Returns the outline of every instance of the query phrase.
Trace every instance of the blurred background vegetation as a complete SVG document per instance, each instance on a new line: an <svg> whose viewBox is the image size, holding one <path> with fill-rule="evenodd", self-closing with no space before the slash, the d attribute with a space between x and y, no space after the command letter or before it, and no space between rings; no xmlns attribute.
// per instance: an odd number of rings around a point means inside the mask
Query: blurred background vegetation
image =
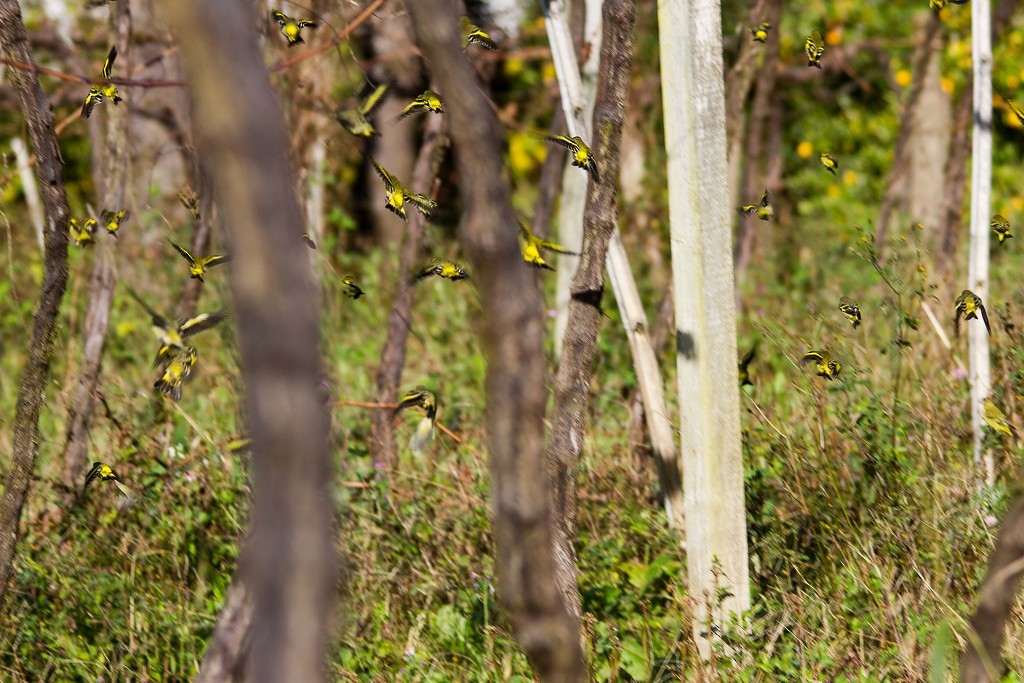
<svg viewBox="0 0 1024 683"><path fill-rule="evenodd" d="M925 74L914 67L931 12L927 2L819 1L775 4L778 54L762 46L745 111L752 110L759 82L772 79L758 156L744 160L737 203L755 202L745 188L770 189L777 212L772 224L747 219L752 257L739 275L740 349L758 348L742 401L753 603L749 631L711 623L736 648L700 665L690 636L694 603L681 579L686 556L664 520L651 458L631 425L636 386L626 339L612 304L602 333L580 480L579 561L587 649L598 681L728 680L941 681L954 671L998 521L1021 476L1020 439L987 434L1000 474L990 487L971 458L965 340L946 349L922 309L928 303L951 338L954 296L965 286L966 236L943 253L941 231L967 234L933 210L950 196L943 167L891 170L910 91ZM331 669L336 680L525 681L533 678L496 605L486 457L482 444L484 366L472 328L479 306L471 284L428 280L418 290L403 386L427 385L439 393L440 420L459 440L439 434L427 458L415 459L404 446L416 421L399 424L401 459L390 473L368 455L368 410L342 402L371 401L390 300L406 274L395 271L397 219L379 210L384 197L359 145L326 114L368 92L366 83L407 77L395 100L427 87L424 74L388 71L413 50L385 30L405 15L391 0L342 44L271 75L294 129L299 194L321 182L324 229L312 258L323 278L324 383L334 399L339 544L346 561ZM109 462L138 497L131 505L111 487L96 486L78 508L61 509L59 483L69 394L82 354L81 336L93 251L71 247L71 277L42 427L41 459L0 639L0 678L25 681L184 680L195 674L235 567L248 509L247 457L227 445L240 434L238 359L230 323L205 335L198 369L177 406L152 392L150 322L119 288L111 316L89 458ZM188 182L186 152L159 115L166 109L187 122L185 89L121 86L131 115L130 222L120 231L118 275L160 308L172 309L188 276L166 240L190 243L192 225L175 196ZM640 11L624 152L620 226L652 320L670 284L656 11ZM506 127L507 168L517 209L529 220L547 147L536 135L548 131L557 105L557 86L537 8L497 25L489 3L470 3L469 12L501 42L501 52L479 58L487 89ZM9 454L14 408L42 266L9 140L26 135L11 85L0 83L0 145L4 153L0 190L4 275L0 282L0 450ZM1016 238L993 249L990 309L995 399L1015 426L1022 418L1020 244ZM93 76L109 46L105 8L89 11L76 2L22 3L40 64L65 72ZM955 105L970 86L970 6L942 9L927 110L914 113L938 128L918 145L951 159ZM60 136L72 216L97 214L96 122L76 119L86 87L44 76L57 119L75 117ZM997 97L992 208L1017 226L1024 215L1019 183L1024 131ZM149 2L133 2L133 53L121 76L175 80L181 73ZM437 194L441 212L427 229L425 255L460 255L453 235L459 216L452 164L444 162ZM995 88L1014 98L1024 78L1024 23L1015 15L995 41ZM751 6L728 0L722 6L726 71L750 45ZM284 7L292 15L314 10L326 25L305 37L316 47L359 11L340 2ZM843 364L842 380L825 384L796 363L808 346L831 348ZM876 219L894 177L909 174L886 235L876 244ZM201 310L229 306L225 274L214 270L202 289ZM294 56L268 19L261 22L269 66ZM1018 609L1010 630L1008 669L1024 672L1024 630ZM823 71L806 69L802 42L815 29L827 42ZM858 300L865 322L855 331L835 308L841 294ZM677 415L672 347L661 352L672 416ZM342 274L354 274L367 295L355 302L342 295ZM316 143L326 151L322 171L309 166L307 154ZM841 162L835 177L817 163L827 149ZM423 118L403 121L411 148ZM541 272L548 303L554 305L554 278ZM939 181L920 188L914 174Z"/></svg>

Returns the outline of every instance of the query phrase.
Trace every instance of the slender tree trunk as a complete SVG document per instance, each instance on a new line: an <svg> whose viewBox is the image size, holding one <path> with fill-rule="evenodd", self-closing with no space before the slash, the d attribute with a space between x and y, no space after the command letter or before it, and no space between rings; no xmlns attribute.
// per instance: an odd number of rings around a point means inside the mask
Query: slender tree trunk
<svg viewBox="0 0 1024 683"><path fill-rule="evenodd" d="M966 176L971 149L969 133L971 129L972 103L972 87L970 81L958 99L954 114L953 133L949 146L950 152L944 178L942 198L943 217L937 242L936 271L942 281L956 278L956 258L959 246L963 222L963 210ZM945 288L951 292L952 288Z"/></svg>
<svg viewBox="0 0 1024 683"><path fill-rule="evenodd" d="M750 608L750 598L743 487L743 462L740 433L734 293L730 240L731 208L727 203L727 173L720 7L717 0L663 0L659 5L662 83L665 117L674 285L676 304L676 343L680 398L680 418L686 512L687 562L690 594L713 607L707 618L720 625L731 613L738 614ZM707 634L714 631L696 620L693 633L705 657L711 650ZM717 590L725 588L730 594L719 601Z"/></svg>
<svg viewBox="0 0 1024 683"><path fill-rule="evenodd" d="M405 277L414 271L419 262L426 220L419 211L409 211L405 237L400 249L397 270L400 276L387 322L386 335L376 379L376 402L390 404L397 400L399 385L404 366L411 318L414 289L404 284ZM426 125L423 141L414 166L410 186L420 191L427 191L433 186L448 143L444 130L444 117L431 115ZM374 460L389 464L396 462L396 450L392 412L384 410L375 410L371 415L371 429L370 448Z"/></svg>
<svg viewBox="0 0 1024 683"><path fill-rule="evenodd" d="M907 210L912 220L923 224L927 244L934 244L942 220L943 210L941 202L936 201L935 190L942 186L949 153L948 143L952 133L952 107L950 95L943 91L941 70L942 52L938 47L942 44L942 34L936 34L931 41L937 46L930 50L930 55L921 77L923 82L919 103L915 109L911 135L908 144L908 165Z"/></svg>
<svg viewBox="0 0 1024 683"><path fill-rule="evenodd" d="M13 573L21 516L35 468L40 443L39 422L52 362L57 318L68 279L67 251L69 211L62 176L63 168L51 109L36 72L10 68L8 75L17 92L28 130L30 144L37 159L36 169L46 216L44 239L43 278L39 303L34 315L32 334L15 410L12 454L0 499L0 607L6 596ZM16 61L34 65L35 61L27 38L19 4L16 0L0 0L0 47L5 55Z"/></svg>
<svg viewBox="0 0 1024 683"><path fill-rule="evenodd" d="M448 94L450 125L466 218L460 232L475 272L482 302L482 344L487 361L487 432L492 471L497 564L501 596L516 636L542 680L572 683L586 678L578 619L570 611L555 579L550 498L542 461L544 404L545 406L542 302L535 275L521 263L516 232L516 220L502 174L499 130L495 116L479 89L471 86L476 76L462 49L454 9L448 0L417 0L408 6L423 50L440 90Z"/></svg>
<svg viewBox="0 0 1024 683"><path fill-rule="evenodd" d="M243 5L180 0L162 5L180 46L193 89L201 146L206 149L230 250L234 257L231 280L240 337L248 432L253 440L253 495L252 532L241 557L242 578L252 592L254 607L248 669L254 681L323 681L329 617L335 600L336 567L332 527L331 470L328 437L329 421L319 384L321 377L318 322L313 275L301 235L304 223L290 172L288 139L281 110L273 92L247 7ZM224 101L237 105L225 110Z"/></svg>
<svg viewBox="0 0 1024 683"><path fill-rule="evenodd" d="M95 249L93 265L89 283L89 299L83 335L83 357L67 420L67 429L62 471L62 482L65 488L65 504L79 495L89 461L89 443L103 353L108 332L111 307L117 282L118 240L101 238ZM105 125L102 144L98 144L100 161L96 178L101 189L100 210L118 211L127 208L124 201L130 158L131 143L128 137L129 109L132 105L129 93L123 106L102 108L100 114ZM131 16L128 2L118 2L111 6L110 23L120 62L128 73L131 63Z"/></svg>
<svg viewBox="0 0 1024 683"><path fill-rule="evenodd" d="M983 300L987 301L988 289L992 155L992 40L990 6L988 0L975 0L971 3L972 21L973 99L974 105L972 144L971 231L968 287ZM995 479L994 458L990 450L983 452L982 401L991 394L991 377L989 347L989 335L984 325L967 325L969 346L969 373L974 456L976 463L983 466L986 484L992 485Z"/></svg>
<svg viewBox="0 0 1024 683"><path fill-rule="evenodd" d="M245 680L245 655L247 642L250 636L253 611L253 601L251 593L243 579L237 575L229 587L215 629L194 683L228 683Z"/></svg>
<svg viewBox="0 0 1024 683"><path fill-rule="evenodd" d="M962 683L995 683L1001 679L1003 671L1001 652L1006 625L1016 600L1017 591L1024 568L1024 497L1018 496L1004 520L979 593L978 606L970 621L972 632L967 636L962 673Z"/></svg>

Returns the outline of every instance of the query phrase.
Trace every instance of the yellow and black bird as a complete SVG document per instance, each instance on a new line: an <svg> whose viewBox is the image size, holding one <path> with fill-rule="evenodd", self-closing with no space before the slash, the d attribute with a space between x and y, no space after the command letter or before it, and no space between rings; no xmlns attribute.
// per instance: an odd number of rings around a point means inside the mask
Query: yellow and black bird
<svg viewBox="0 0 1024 683"><path fill-rule="evenodd" d="M122 494L130 498L130 493L121 483L119 478L110 466L98 461L95 461L87 474L83 488L83 494L92 482L97 480L101 482L108 481L112 481Z"/></svg>
<svg viewBox="0 0 1024 683"><path fill-rule="evenodd" d="M819 161L822 167L823 167L833 175L836 175L836 169L840 166L837 160L830 152L822 152L819 156Z"/></svg>
<svg viewBox="0 0 1024 683"><path fill-rule="evenodd" d="M1009 97L1005 93L1000 93L1001 96L1007 104L1011 111L1017 118L1020 123L1024 126L1024 110L1017 104L1015 100Z"/></svg>
<svg viewBox="0 0 1024 683"><path fill-rule="evenodd" d="M955 301L955 316L954 323L956 336L959 335L960 316L964 316L965 320L977 319L979 311L989 335L991 335L991 329L986 309L981 298L966 288Z"/></svg>
<svg viewBox="0 0 1024 683"><path fill-rule="evenodd" d="M195 257L188 251L179 245L169 240L170 243L189 264L190 278L204 283L205 270L230 261L231 259L229 255L213 255L202 257Z"/></svg>
<svg viewBox="0 0 1024 683"><path fill-rule="evenodd" d="M554 270L545 260L541 254L541 249L565 255L578 256L578 252L573 252L558 244L537 236L530 231L526 224L520 221L519 226L519 241L522 257L527 264L541 269Z"/></svg>
<svg viewBox="0 0 1024 683"><path fill-rule="evenodd" d="M815 363L816 376L823 377L830 381L837 379L842 367L840 363L834 359L820 352L811 350L807 352L801 359L801 363Z"/></svg>
<svg viewBox="0 0 1024 683"><path fill-rule="evenodd" d="M301 34L303 28L317 29L317 22L310 20L298 20L285 14L280 11L274 11L271 16L281 27L281 32L287 39L289 48L305 42Z"/></svg>
<svg viewBox="0 0 1024 683"><path fill-rule="evenodd" d="M750 376L749 368L756 355L757 342L752 347L743 357L738 364L738 377L741 389L745 386L754 386Z"/></svg>
<svg viewBox="0 0 1024 683"><path fill-rule="evenodd" d="M855 330L861 323L862 318L860 309L857 303L849 297L845 296L841 296L838 305L838 310L844 314L850 321Z"/></svg>
<svg viewBox="0 0 1024 683"><path fill-rule="evenodd" d="M1012 238L1013 236L1010 231L1011 226L1008 220L1000 214L997 214L992 217L990 225L997 238L998 242L1002 244L1008 239Z"/></svg>
<svg viewBox="0 0 1024 683"><path fill-rule="evenodd" d="M435 426L437 407L436 395L425 387L421 385L406 393L400 401L393 413L394 416L406 408L417 407L423 411L424 417L418 425L410 442L410 448L414 453L419 454L433 437Z"/></svg>
<svg viewBox="0 0 1024 683"><path fill-rule="evenodd" d="M805 53L808 59L808 67L815 67L821 69L820 61L824 53L824 44L821 35L818 31L815 31L805 39Z"/></svg>
<svg viewBox="0 0 1024 683"><path fill-rule="evenodd" d="M92 245L95 241L95 234L97 227L97 221L93 218L89 218L81 223L75 218L69 219L69 232L71 238L77 246L84 247Z"/></svg>
<svg viewBox="0 0 1024 683"><path fill-rule="evenodd" d="M342 277L342 284L344 288L344 294L351 299L355 300L366 294L355 281L354 277L350 275Z"/></svg>
<svg viewBox="0 0 1024 683"><path fill-rule="evenodd" d="M357 107L337 111L334 118L350 133L358 137L371 138L376 137L380 134L368 117L380 103L388 88L387 84L382 84L376 87Z"/></svg>
<svg viewBox="0 0 1024 683"><path fill-rule="evenodd" d="M1007 435L1011 437L1015 436L1015 430L1004 413L999 409L991 398L985 398L983 401L983 410L982 417L985 423L993 430Z"/></svg>
<svg viewBox="0 0 1024 683"><path fill-rule="evenodd" d="M444 104L439 94L431 90L427 90L422 93L413 99L411 103L404 107L396 120L400 120L412 115L425 112L430 112L439 114L444 112Z"/></svg>
<svg viewBox="0 0 1024 683"><path fill-rule="evenodd" d="M104 99L108 99L116 105L124 100L119 95L117 86L110 82L112 69L118 53L115 44L110 50L106 58L100 76L108 83L95 84L91 86L82 108L80 117L84 119L89 117L96 105L100 104Z"/></svg>
<svg viewBox="0 0 1024 683"><path fill-rule="evenodd" d="M752 36L753 40L756 42L762 43L766 42L771 25L769 22L761 22L760 24L748 27L748 30Z"/></svg>
<svg viewBox="0 0 1024 683"><path fill-rule="evenodd" d="M493 51L498 49L498 47L489 34L484 31L478 26L472 23L467 16L462 16L459 21L464 50L472 44L477 44Z"/></svg>
<svg viewBox="0 0 1024 683"><path fill-rule="evenodd" d="M185 351L184 341L192 336L215 326L228 317L224 312L204 313L172 323L149 306L132 288L128 286L127 291L143 308L150 315L153 334L159 340L160 346L154 363L154 367L173 358L177 353Z"/></svg>
<svg viewBox="0 0 1024 683"><path fill-rule="evenodd" d="M177 196L182 205L189 211L194 220L200 220L199 203L199 199L197 194L189 187L188 187L178 193Z"/></svg>
<svg viewBox="0 0 1024 683"><path fill-rule="evenodd" d="M108 233L116 238L121 224L129 219L131 215L129 211L124 210L114 211L105 211L101 213L102 222Z"/></svg>
<svg viewBox="0 0 1024 683"><path fill-rule="evenodd" d="M190 345L182 351L177 351L167 361L161 376L154 384L155 388L174 401L180 400L183 382L188 379L197 360L197 352L194 346Z"/></svg>
<svg viewBox="0 0 1024 683"><path fill-rule="evenodd" d="M429 277L434 276L455 281L466 279L469 277L465 269L459 264L451 260L439 258L433 258L428 265L416 272L413 276L413 283Z"/></svg>
<svg viewBox="0 0 1024 683"><path fill-rule="evenodd" d="M305 243L310 249L315 250L317 249L316 243L310 236L307 232L302 233L302 237Z"/></svg>
<svg viewBox="0 0 1024 683"><path fill-rule="evenodd" d="M595 182L600 183L600 177L596 161L591 150L584 140L578 136L573 136L569 137L555 134L545 136L546 140L560 145L568 149L572 157L571 164L576 167L586 170L591 174Z"/></svg>
<svg viewBox="0 0 1024 683"><path fill-rule="evenodd" d="M429 218L433 210L437 207L437 203L425 195L412 193L402 184L400 180L385 169L379 162L371 159L374 167L385 185L386 195L385 207L390 211L404 220L407 220L405 205L407 201L412 203L425 217Z"/></svg>
<svg viewBox="0 0 1024 683"><path fill-rule="evenodd" d="M759 204L751 205L745 205L739 208L739 211L745 215L750 215L756 213L758 218L763 221L772 221L774 214L774 208L772 204L769 192L765 189L760 199Z"/></svg>

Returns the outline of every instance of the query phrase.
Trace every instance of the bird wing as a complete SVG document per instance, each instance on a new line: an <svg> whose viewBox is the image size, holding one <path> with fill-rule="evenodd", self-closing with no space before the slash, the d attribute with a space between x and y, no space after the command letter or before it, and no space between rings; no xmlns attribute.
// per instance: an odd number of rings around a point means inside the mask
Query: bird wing
<svg viewBox="0 0 1024 683"><path fill-rule="evenodd" d="M546 250L565 255L578 256L580 253L569 250L558 244L541 238L538 243L541 248Z"/></svg>
<svg viewBox="0 0 1024 683"><path fill-rule="evenodd" d="M286 15L279 11L274 11L271 16L275 20L282 26L283 26L287 23L288 19Z"/></svg>
<svg viewBox="0 0 1024 683"><path fill-rule="evenodd" d="M378 85L363 102L359 109L360 113L366 116L378 105L389 87L385 84Z"/></svg>
<svg viewBox="0 0 1024 683"><path fill-rule="evenodd" d="M317 21L311 20L298 20L296 23L299 29L306 28L316 29L318 25Z"/></svg>
<svg viewBox="0 0 1024 683"><path fill-rule="evenodd" d="M437 208L437 202L425 195L416 193L418 194L406 194L406 199L416 205L417 207L424 215L429 217L432 211Z"/></svg>
<svg viewBox="0 0 1024 683"><path fill-rule="evenodd" d="M115 44L111 48L104 62L101 74L102 78L109 80L112 76L112 69L118 53Z"/></svg>
<svg viewBox="0 0 1024 683"><path fill-rule="evenodd" d="M102 94L97 91L93 88L88 93L83 105L80 115L81 118L86 119L90 116L95 106L102 101L103 97Z"/></svg>
<svg viewBox="0 0 1024 683"><path fill-rule="evenodd" d="M218 324L227 318L226 312L217 312L215 313L203 313L182 322L179 326L178 331L183 338L194 335L205 330L209 329Z"/></svg>
<svg viewBox="0 0 1024 683"><path fill-rule="evenodd" d="M231 255L213 255L202 258L202 262L205 267L213 267L231 261Z"/></svg>
<svg viewBox="0 0 1024 683"><path fill-rule="evenodd" d="M816 363L823 362L824 358L821 353L814 351L809 351L801 358L801 363L816 362Z"/></svg>
<svg viewBox="0 0 1024 683"><path fill-rule="evenodd" d="M573 140L565 136L557 135L546 135L546 140L556 143L568 149L574 153L580 148Z"/></svg>
<svg viewBox="0 0 1024 683"><path fill-rule="evenodd" d="M592 153L588 155L587 166L588 171L592 174L595 182L600 183L600 175L598 171L597 165Z"/></svg>
<svg viewBox="0 0 1024 683"><path fill-rule="evenodd" d="M979 301L978 306L981 312L983 320L989 335L991 336L991 329L989 320L986 309L983 303Z"/></svg>
<svg viewBox="0 0 1024 683"><path fill-rule="evenodd" d="M158 313L145 302L132 287L128 286L126 288L130 296L137 301L150 316L154 325L164 328L167 328L167 319Z"/></svg>
<svg viewBox="0 0 1024 683"><path fill-rule="evenodd" d="M378 162L374 159L371 159L373 165L377 173L384 182L388 191L391 192L400 184L395 177L391 174Z"/></svg>
<svg viewBox="0 0 1024 683"><path fill-rule="evenodd" d="M172 241L169 241L172 246L192 265L196 265L196 259L185 249Z"/></svg>

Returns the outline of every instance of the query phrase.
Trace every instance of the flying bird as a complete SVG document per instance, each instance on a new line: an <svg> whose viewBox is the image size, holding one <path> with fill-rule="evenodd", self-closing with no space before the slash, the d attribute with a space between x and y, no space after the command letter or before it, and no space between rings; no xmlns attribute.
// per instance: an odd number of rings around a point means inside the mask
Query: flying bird
<svg viewBox="0 0 1024 683"><path fill-rule="evenodd" d="M108 99L116 105L124 100L119 95L116 84L108 83L96 84L91 86L82 108L80 117L84 119L89 117L96 105L100 104L104 99ZM109 81L112 77L112 69L118 53L115 44L110 50L104 62L101 73L102 80Z"/></svg>

